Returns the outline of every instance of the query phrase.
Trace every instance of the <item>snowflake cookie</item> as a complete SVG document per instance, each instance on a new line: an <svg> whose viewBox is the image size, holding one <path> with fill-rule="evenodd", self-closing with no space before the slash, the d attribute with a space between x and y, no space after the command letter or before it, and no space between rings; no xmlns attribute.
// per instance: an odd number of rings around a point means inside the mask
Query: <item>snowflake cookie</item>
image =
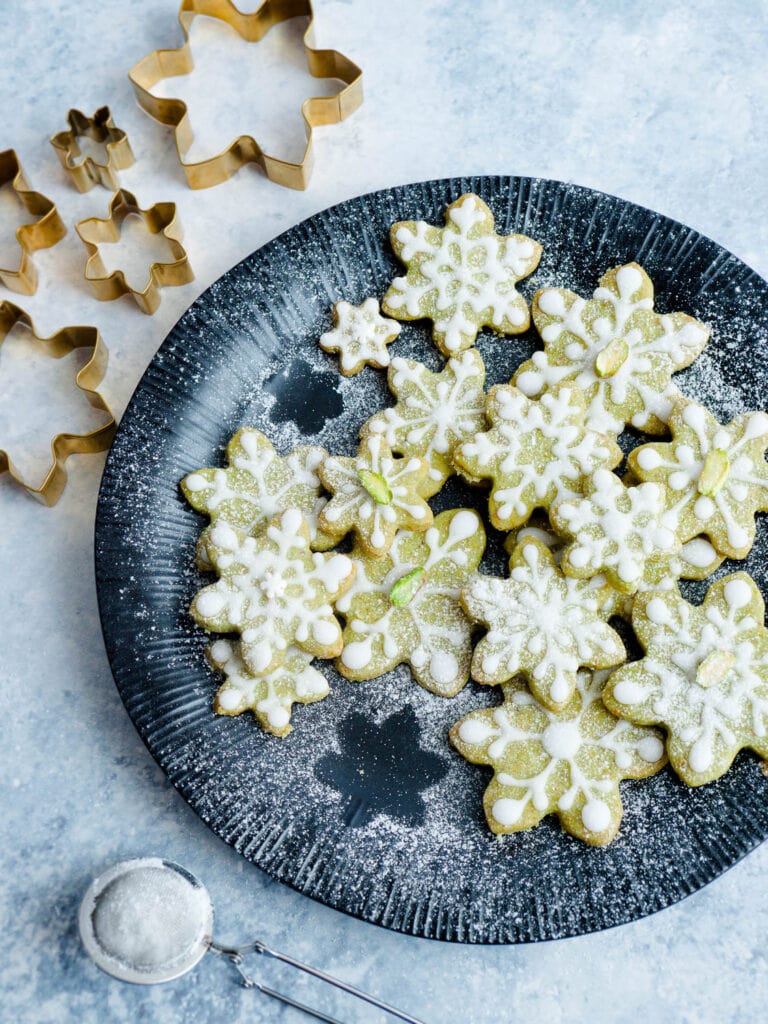
<svg viewBox="0 0 768 1024"><path fill-rule="evenodd" d="M370 433L363 438L356 458L328 457L319 469L322 482L334 497L323 507L319 521L320 529L337 540L354 530L366 555L379 558L388 552L398 528L422 533L432 525L433 512L421 496L427 480L429 466L425 460L414 457L395 459L381 434Z"/></svg>
<svg viewBox="0 0 768 1024"><path fill-rule="evenodd" d="M217 582L200 590L193 600L190 611L197 623L213 632L240 632L242 658L249 672L264 677L285 663L287 647L294 644L307 653L320 658L330 658L339 654L342 647L341 630L331 604L350 587L355 574L355 566L347 555L313 553L310 549L310 531L307 521L297 509L290 509L273 519L262 536L255 538L220 522L213 526L209 535L208 550L215 568L221 577Z"/></svg>
<svg viewBox="0 0 768 1024"><path fill-rule="evenodd" d="M672 766L685 783L695 786L710 782L724 774L741 748L749 748L768 758L768 632L764 625L765 604L754 580L741 571L712 584L701 607L689 605L677 591L641 595L634 604L633 627L647 656L612 673L603 698L613 712L638 724L661 724L668 730L667 749Z"/></svg>
<svg viewBox="0 0 768 1024"><path fill-rule="evenodd" d="M746 557L755 539L755 512L768 510L768 464L764 458L768 443L768 415L763 412L743 413L725 426L721 425L707 409L693 402L682 401L676 405L670 418L671 442L641 445L630 454L628 462L630 469L640 480L664 483L667 487L667 506L670 523L683 540L705 533L721 555L737 559Z"/></svg>
<svg viewBox="0 0 768 1024"><path fill-rule="evenodd" d="M334 328L320 336L319 345L327 353L338 352L340 372L346 376L356 375L367 365L382 368L387 367L390 361L387 345L394 341L401 332L401 325L395 321L381 316L377 299L368 297L360 306L355 306L346 301L336 302L333 307Z"/></svg>
<svg viewBox="0 0 768 1024"><path fill-rule="evenodd" d="M419 362L398 358L393 360L388 372L389 388L398 400L396 405L374 415L362 428L361 435L376 433L383 435L391 449L403 455L425 458L429 465L428 486L420 492L425 498L434 495L454 472L452 456L457 445L485 428L485 367L479 351L472 349L450 360L441 372L435 374Z"/></svg>
<svg viewBox="0 0 768 1024"><path fill-rule="evenodd" d="M609 270L602 278L592 300L585 300L567 289L547 288L536 293L531 311L545 348L520 366L512 382L531 398L564 380L575 381L588 399L588 425L599 432L618 435L627 423L653 434L664 433L675 398L680 394L671 380L672 373L690 365L702 351L709 337L709 327L682 313L662 314L653 311L653 284L643 269L634 262Z"/></svg>
<svg viewBox="0 0 768 1024"><path fill-rule="evenodd" d="M351 553L359 568L352 588L337 602L337 610L345 616L344 647L336 666L347 679L366 680L386 673L399 664L408 662L417 681L429 691L448 698L459 692L468 680L472 653L471 626L458 601L461 588L481 560L485 547L485 534L480 518L474 511L459 509L440 513L424 536L400 530L385 558L367 559L361 550Z"/></svg>
<svg viewBox="0 0 768 1024"><path fill-rule="evenodd" d="M603 572L611 586L622 593L631 594L639 589L647 563L659 555L674 556L682 546L675 533L662 523L665 501L664 485L649 483L627 487L611 471L600 469L585 484L586 498L561 500L550 508L550 519L555 530L573 541L563 552L561 564L566 574L578 578L589 578Z"/></svg>
<svg viewBox="0 0 768 1024"><path fill-rule="evenodd" d="M556 813L566 831L593 846L607 846L618 832L623 812L618 782L647 777L659 771L667 761L659 731L616 719L599 699L608 671L580 671L577 677L575 695L563 711L556 713L545 709L518 680L503 685L504 703L498 707L474 711L451 728L450 741L469 762L492 766L495 775L485 792L483 803L488 824L493 833L504 834L532 828L547 814Z"/></svg>
<svg viewBox="0 0 768 1024"><path fill-rule="evenodd" d="M575 691L577 672L580 667L596 669L617 666L627 658L620 636L606 623L611 611L611 587L594 588L591 580L578 580L565 576L556 565L551 551L537 539L529 537L522 540L511 554L509 580L475 573L461 591L461 604L469 618L486 626L489 631L475 648L471 668L472 678L484 684L502 684L522 672L534 696L552 711L560 711L570 702Z"/></svg>
<svg viewBox="0 0 768 1024"><path fill-rule="evenodd" d="M631 623L634 600L637 595L652 590L665 590L676 589L678 580L703 580L714 573L724 560L705 537L696 537L685 543L675 555L655 555L646 564L641 581L635 594L620 593L608 584L605 576L599 574L588 581L593 588L598 589L608 585L610 598L606 605L608 616L618 615ZM510 556L519 543L528 539L535 539L549 549L555 564L559 566L567 542L555 534L543 514L535 514L527 525L508 533L504 542L504 548Z"/></svg>
<svg viewBox="0 0 768 1024"><path fill-rule="evenodd" d="M406 275L393 281L382 302L384 312L401 320L429 318L433 321L433 339L445 356L452 356L474 345L478 331L485 325L500 334L518 334L528 329L530 322L529 306L516 290L515 284L535 270L541 258L541 245L524 235L499 236L495 233L493 213L477 195L465 194L447 208L444 228L432 226L423 221L406 221L393 224L390 235L394 252L408 268Z"/></svg>
<svg viewBox="0 0 768 1024"><path fill-rule="evenodd" d="M311 666L312 656L294 646L288 648L282 665L267 675L258 677L249 672L241 657L239 644L221 638L209 646L206 653L210 664L225 675L225 681L219 688L215 701L215 712L220 715L236 716L250 709L264 730L281 738L291 733L291 710L293 703L310 704L321 700L330 694L329 685L321 672Z"/></svg>
<svg viewBox="0 0 768 1024"><path fill-rule="evenodd" d="M324 551L335 544L335 540L318 534L317 518L326 501L318 469L327 453L318 446L300 446L284 457L278 455L269 439L258 430L246 427L237 431L228 444L226 452L227 468L203 468L190 473L181 481L181 488L189 504L196 510L207 514L213 524L223 522L252 535L261 533L272 518L289 507L299 509L308 520L314 547ZM207 549L209 531L205 531L198 547L198 565L204 569L212 568Z"/></svg>
<svg viewBox="0 0 768 1024"><path fill-rule="evenodd" d="M502 530L509 530L525 522L536 507L549 508L555 500L583 493L584 477L599 468L613 469L622 460L622 452L616 442L585 427L586 403L578 387L566 384L547 393L538 401L532 401L510 384L491 387L486 400L486 414L492 429L478 434L455 449L454 464L473 478L491 478L492 486L489 501L489 513L493 525Z"/></svg>

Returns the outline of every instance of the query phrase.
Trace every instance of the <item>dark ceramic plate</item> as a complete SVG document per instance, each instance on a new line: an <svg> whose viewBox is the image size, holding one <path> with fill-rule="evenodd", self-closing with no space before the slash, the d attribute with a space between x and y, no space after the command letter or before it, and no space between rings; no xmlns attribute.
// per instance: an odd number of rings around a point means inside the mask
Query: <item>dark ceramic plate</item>
<svg viewBox="0 0 768 1024"><path fill-rule="evenodd" d="M219 718L211 710L217 682L202 656L208 638L189 620L186 609L202 579L191 566L202 519L184 504L177 481L196 467L221 464L225 442L242 423L267 431L280 451L309 440L351 455L361 422L390 401L383 374L370 370L346 380L317 345L335 300L381 296L399 267L389 248L388 229L397 220L419 218L441 224L445 206L465 191L478 192L494 211L499 232L524 231L545 246L540 269L521 286L528 299L539 286L557 284L590 294L604 269L636 258L654 278L660 311L683 310L713 324L713 339L704 355L676 380L722 418L766 404L765 340L768 285L732 254L687 227L620 199L559 182L522 178L471 178L410 185L363 196L318 214L263 247L218 280L182 317L151 363L123 419L104 472L96 525L96 570L104 636L115 679L130 716L153 755L187 801L215 832L265 871L318 900L372 922L416 935L478 943L518 942L570 936L630 921L673 903L712 880L768 836L766 781L754 756L743 753L723 780L698 789L686 789L668 769L650 780L622 784L625 819L618 839L606 850L592 849L563 833L555 819L498 843L486 829L480 802L490 774L465 762L446 744L447 727L470 710L496 702L495 691L472 684L450 702L422 691L402 668L377 681L352 686L325 664L334 691L328 701L295 710L293 734L283 742L262 733L250 716ZM492 382L505 381L536 346L535 334L502 340L485 331L479 343ZM407 324L392 350L440 366L426 323ZM485 497L452 480L435 501L436 509L468 502L482 508ZM746 566L767 591L765 523ZM504 571L499 535L492 538L485 570ZM698 600L701 586L686 591Z"/></svg>

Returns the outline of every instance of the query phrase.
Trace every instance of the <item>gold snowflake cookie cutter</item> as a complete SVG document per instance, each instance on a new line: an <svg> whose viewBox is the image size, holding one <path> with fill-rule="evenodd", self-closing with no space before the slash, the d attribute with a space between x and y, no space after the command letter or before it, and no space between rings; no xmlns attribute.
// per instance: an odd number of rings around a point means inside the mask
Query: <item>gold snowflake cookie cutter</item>
<svg viewBox="0 0 768 1024"><path fill-rule="evenodd" d="M38 218L31 223L22 225L16 230L16 237L21 249L21 256L17 269L0 268L0 282L12 291L29 295L34 294L37 287L37 272L32 260L32 252L53 246L66 234L66 229L53 202L40 193L31 189L26 180L15 150L9 149L0 153L0 188L10 186L28 213Z"/></svg>
<svg viewBox="0 0 768 1024"><path fill-rule="evenodd" d="M313 164L313 128L341 122L359 107L363 99L361 69L337 50L314 49L309 41L312 32L314 16L311 0L265 0L253 13L242 13L228 0L182 0L178 16L185 42L176 49L154 51L133 67L129 74L139 105L154 119L173 128L178 158L191 189L203 189L222 183L248 163L258 163L270 180L285 187L301 190L307 188ZM309 73L318 78L336 78L346 84L335 96L307 98L302 105L301 112L305 123L306 145L302 158L297 164L266 154L253 136L241 135L219 154L201 161L188 163L183 159L193 143L193 133L187 107L181 99L156 97L151 91L157 83L166 78L189 74L194 67L189 38L189 28L195 16L208 16L226 23L248 42L258 42L276 24L298 16L306 16L309 20L303 39Z"/></svg>
<svg viewBox="0 0 768 1024"><path fill-rule="evenodd" d="M90 118L77 109L70 109L67 115L68 129L54 134L50 140L62 166L70 175L79 192L87 192L97 184L113 191L120 186L115 172L129 168L135 161L126 133L115 126L108 106L102 106ZM77 140L86 137L105 146L106 162L101 163L89 156L83 157Z"/></svg>
<svg viewBox="0 0 768 1024"><path fill-rule="evenodd" d="M160 202L146 210L140 208L134 195L122 188L112 196L107 219L89 218L76 223L75 229L88 251L84 275L99 301L109 301L129 294L142 312L151 315L156 311L161 301L160 287L184 285L192 281L194 276L186 251L181 243L183 235L181 225L176 216L176 205L171 202ZM124 271L120 269L108 273L99 252L99 244L116 242L120 239L122 224L128 215L139 215L150 234L161 234L167 240L173 259L166 262L156 261L149 266L147 285L141 290L136 289L127 283Z"/></svg>
<svg viewBox="0 0 768 1024"><path fill-rule="evenodd" d="M58 433L51 440L52 463L40 485L34 486L27 482L13 463L7 451L0 449L0 474L6 473L32 496L47 506L53 506L62 494L67 481L66 460L72 454L94 454L109 448L116 429L116 422L110 408L96 389L104 378L108 359L108 352L95 326L68 326L46 338L37 334L31 317L17 305L4 300L0 305L0 346L16 324L20 323L28 328L37 347L48 356L55 359L62 358L77 349L93 349L92 356L76 375L75 383L93 407L106 413L109 418L106 423L86 434Z"/></svg>

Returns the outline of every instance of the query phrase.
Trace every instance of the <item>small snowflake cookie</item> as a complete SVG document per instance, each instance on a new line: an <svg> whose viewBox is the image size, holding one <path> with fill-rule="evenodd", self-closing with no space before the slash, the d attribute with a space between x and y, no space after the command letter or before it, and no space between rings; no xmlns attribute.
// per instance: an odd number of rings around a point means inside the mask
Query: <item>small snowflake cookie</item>
<svg viewBox="0 0 768 1024"><path fill-rule="evenodd" d="M674 532L662 523L666 491L663 485L649 483L627 487L610 471L600 469L588 480L585 487L586 498L562 500L550 508L550 518L554 529L572 541L563 553L561 564L565 574L578 578L589 578L603 572L611 586L622 593L631 594L639 589L647 563L660 555L674 556L682 545Z"/></svg>
<svg viewBox="0 0 768 1024"><path fill-rule="evenodd" d="M640 480L664 483L667 488L667 507L670 523L683 541L702 533L708 535L719 554L736 559L745 558L754 543L756 529L754 517L757 511L768 511L768 465L764 456L768 445L768 415L764 412L751 412L740 415L723 427L706 408L693 402L681 401L675 407L670 418L671 442L646 444L635 449L629 456L628 467Z"/></svg>
<svg viewBox="0 0 768 1024"><path fill-rule="evenodd" d="M346 301L336 302L333 307L334 328L321 336L319 346L328 353L339 352L339 371L346 376L356 375L367 365L382 368L389 366L390 359L387 347L401 332L401 325L395 321L381 316L377 299L368 297L360 306L355 306Z"/></svg>
<svg viewBox="0 0 768 1024"><path fill-rule="evenodd" d="M749 748L768 758L768 630L764 627L765 604L753 579L741 571L717 581L710 588L701 607L689 605L677 591L641 595L634 604L633 627L647 656L618 670L610 677L604 696L607 706L615 713L638 724L661 724L668 730L667 749L671 765L683 781L692 787L708 783L724 774L741 748Z"/></svg>
<svg viewBox="0 0 768 1024"><path fill-rule="evenodd" d="M611 611L611 587L594 588L589 581L566 577L555 564L552 552L537 539L529 537L522 540L515 549L510 560L510 576L505 580L476 573L471 577L461 592L461 604L469 618L486 626L489 631L475 648L471 668L472 678L484 684L502 684L522 672L535 697L552 711L561 711L571 700L576 689L577 672L580 667L596 669L617 666L627 658L620 636L606 623Z"/></svg>
<svg viewBox="0 0 768 1024"><path fill-rule="evenodd" d="M342 651L341 629L331 604L350 587L355 574L355 565L347 555L313 553L310 549L310 531L307 521L298 510L290 509L273 519L262 536L254 538L222 522L212 526L207 549L221 579L197 592L190 609L193 618L210 632L240 632L242 658L249 672L259 676L266 676L284 664L288 647L293 644L307 653L320 658L333 658Z"/></svg>
<svg viewBox="0 0 768 1024"><path fill-rule="evenodd" d="M383 312L402 320L429 318L433 321L433 339L445 356L452 356L474 345L478 331L485 325L500 334L518 334L528 329L531 316L526 301L516 290L516 283L536 270L541 257L541 245L526 236L518 234L500 236L495 233L493 214L486 204L475 194L465 194L447 208L444 228L433 226L423 221L406 221L393 224L390 235L394 252L408 268L406 275L393 281L382 301Z"/></svg>
<svg viewBox="0 0 768 1024"><path fill-rule="evenodd" d="M241 657L239 644L221 638L209 646L206 653L210 664L225 675L225 681L218 690L215 701L215 710L218 715L235 716L251 710L265 731L279 737L287 736L291 731L291 710L294 703L308 704L323 700L331 691L323 674L311 665L313 656L293 646L287 648L284 663L268 675L258 677L249 672Z"/></svg>
<svg viewBox="0 0 768 1024"><path fill-rule="evenodd" d="M509 530L527 521L535 507L547 508L558 499L583 494L584 478L599 468L612 469L622 460L622 452L616 442L585 427L586 407L585 400L576 386L566 384L547 393L538 401L532 401L511 385L497 385L491 388L486 399L486 416L492 426L490 430L478 434L455 448L454 463L474 479L491 478L492 486L489 501L489 513L493 525L502 530Z"/></svg>
<svg viewBox="0 0 768 1024"><path fill-rule="evenodd" d="M623 814L619 785L621 780L643 778L658 772L667 761L659 731L616 719L599 699L608 671L579 672L575 693L565 710L555 713L541 706L519 680L503 685L504 702L501 706L472 712L450 729L451 742L470 763L490 765L495 772L482 800L489 828L498 835L533 828L546 814L555 813L566 831L591 845L606 846L617 834Z"/></svg>
<svg viewBox="0 0 768 1024"><path fill-rule="evenodd" d="M653 434L664 433L674 399L680 394L671 380L672 373L690 365L702 351L709 337L709 327L682 313L662 314L653 311L653 284L641 266L631 263L607 271L590 301L564 288L547 288L536 293L532 306L533 318L545 346L519 368L512 382L531 398L565 380L574 381L585 394L588 406L587 422L594 430L617 436L627 423Z"/></svg>
<svg viewBox="0 0 768 1024"><path fill-rule="evenodd" d="M333 496L323 509L319 521L321 531L339 540L353 529L366 555L379 558L388 552L398 528L422 533L432 525L433 512L421 496L427 482L428 465L425 460L413 456L395 459L381 434L370 433L362 439L356 458L328 456L320 468L320 478Z"/></svg>
<svg viewBox="0 0 768 1024"><path fill-rule="evenodd" d="M256 429L246 427L237 431L228 444L226 452L227 468L201 468L187 475L181 482L181 488L188 502L195 510L207 514L213 524L223 522L252 535L260 534L273 517L290 507L300 510L308 520L314 547L323 551L333 546L335 541L318 533L317 524L318 516L326 501L318 469L327 453L318 446L300 446L284 457L278 455L269 439ZM212 568L207 549L209 531L205 531L198 547L198 564L203 570Z"/></svg>
<svg viewBox="0 0 768 1024"><path fill-rule="evenodd" d="M452 456L457 445L485 428L485 367L479 351L472 349L450 360L441 372L435 374L419 362L398 358L393 360L388 372L389 388L398 400L396 405L374 415L362 428L361 435L380 433L394 452L407 456L425 458L429 465L428 486L422 492L423 497L432 497L454 472Z"/></svg>
<svg viewBox="0 0 768 1024"><path fill-rule="evenodd" d="M448 698L460 691L469 678L472 651L471 626L459 603L460 589L481 560L485 547L485 534L480 518L474 511L459 509L440 513L424 536L400 530L385 558L367 559L361 550L351 553L359 568L353 586L337 603L337 610L345 617L344 648L336 664L342 675L351 680L367 680L383 674L402 663L409 664L417 681L429 691Z"/></svg>

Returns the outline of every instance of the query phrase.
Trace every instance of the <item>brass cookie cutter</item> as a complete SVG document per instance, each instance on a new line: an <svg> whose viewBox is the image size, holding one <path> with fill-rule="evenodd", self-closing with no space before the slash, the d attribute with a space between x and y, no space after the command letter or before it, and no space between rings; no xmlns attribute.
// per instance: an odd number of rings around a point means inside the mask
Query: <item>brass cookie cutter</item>
<svg viewBox="0 0 768 1024"><path fill-rule="evenodd" d="M121 188L112 196L107 219L93 217L79 222L74 227L89 253L84 273L97 299L107 302L126 294L132 296L141 311L150 315L155 312L161 302L160 287L185 285L194 279L194 274L181 241L183 234L181 225L176 216L176 205L171 202L160 202L146 210L140 209L134 194ZM98 244L116 242L120 239L123 220L132 214L140 217L150 233L162 235L168 242L173 258L168 262L156 261L150 265L147 285L141 290L135 289L126 281L124 271L119 269L108 273L99 252Z"/></svg>
<svg viewBox="0 0 768 1024"><path fill-rule="evenodd" d="M21 250L19 266L15 269L0 268L0 282L12 291L30 295L36 291L38 280L31 254L35 251L53 246L66 234L66 229L53 202L30 188L23 173L17 154L13 149L0 152L0 188L10 185L29 214L39 218L32 223L21 225L15 233Z"/></svg>
<svg viewBox="0 0 768 1024"><path fill-rule="evenodd" d="M55 359L62 358L76 349L93 349L92 357L80 370L75 379L76 387L82 391L92 406L106 413L109 418L105 424L86 434L61 433L54 436L51 443L52 463L42 483L36 487L26 482L5 450L0 449L0 474L8 472L12 479L34 497L47 506L52 506L57 502L66 484L67 477L65 462L71 454L91 454L106 450L111 443L116 429L116 422L108 405L96 389L103 379L107 367L108 353L97 328L90 326L68 326L47 338L39 336L35 330L31 317L17 305L4 300L0 305L0 346L16 323L24 324L29 330L36 345L48 356Z"/></svg>
<svg viewBox="0 0 768 1024"><path fill-rule="evenodd" d="M156 120L173 127L178 158L192 189L207 188L225 181L247 163L258 163L270 180L283 186L299 190L307 187L312 168L314 127L340 122L354 112L363 101L362 70L337 50L314 49L309 42L314 18L311 0L265 0L254 13L241 13L229 0L182 0L178 16L185 40L181 47L171 50L155 50L131 69L129 76L140 106ZM266 154L252 136L242 135L235 139L226 150L210 158L197 162L185 163L184 158L194 139L186 104L178 99L156 97L150 90L164 78L189 74L194 67L189 40L189 25L198 14L215 18L231 26L247 42L257 42L276 24L300 15L310 19L303 37L308 69L314 77L339 79L346 84L335 96L307 98L300 109L305 123L306 145L301 161L294 163Z"/></svg>
<svg viewBox="0 0 768 1024"><path fill-rule="evenodd" d="M113 191L120 186L115 172L129 168L135 161L126 133L115 126L108 106L102 106L89 118L79 110L71 109L67 114L68 130L54 134L50 141L62 165L69 173L79 192L87 192L97 184ZM107 162L101 163L89 156L83 157L77 140L84 137L104 145Z"/></svg>

